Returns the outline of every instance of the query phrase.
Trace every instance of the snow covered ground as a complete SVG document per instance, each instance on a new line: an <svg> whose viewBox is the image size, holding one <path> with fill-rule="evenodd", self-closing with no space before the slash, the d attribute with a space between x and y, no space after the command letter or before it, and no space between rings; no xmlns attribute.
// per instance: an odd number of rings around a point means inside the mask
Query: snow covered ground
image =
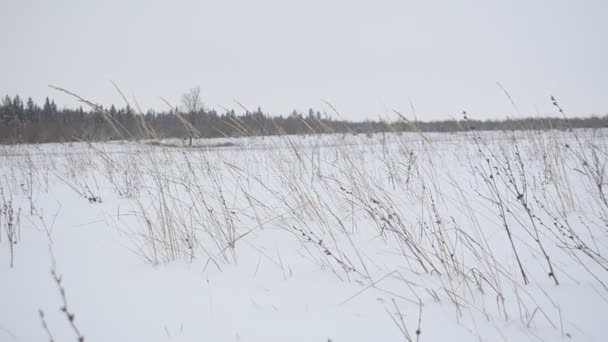
<svg viewBox="0 0 608 342"><path fill-rule="evenodd" d="M605 130L436 134L318 135L198 140L195 147L182 147L182 141L85 143L0 146L0 341L67 341L149 341L472 341L559 341L605 341L608 330L608 203L606 196L608 141Z"/></svg>

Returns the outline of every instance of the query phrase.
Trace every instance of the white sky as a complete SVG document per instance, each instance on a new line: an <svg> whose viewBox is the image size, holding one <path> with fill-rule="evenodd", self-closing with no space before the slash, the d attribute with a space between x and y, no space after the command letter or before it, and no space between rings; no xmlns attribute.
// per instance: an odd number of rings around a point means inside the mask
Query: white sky
<svg viewBox="0 0 608 342"><path fill-rule="evenodd" d="M166 109L159 96L177 104L182 92L199 84L207 107L239 109L233 98L253 110L258 106L273 114L289 114L294 108L303 111L311 107L329 111L322 100L327 99L348 119L390 117L390 109L396 109L411 116L410 99L414 105L418 118L428 120L457 116L464 108L475 118L500 118L517 114L496 82L506 87L525 116L553 112L548 96L555 95L570 115L608 114L608 1L561 0L443 1L265 0L261 1L59 0L0 0L0 94L31 96L40 103L45 96L53 97L60 105L77 106L70 98L47 87L51 84L67 88L101 104L124 104L109 80L115 81L128 96L135 96L143 108Z"/></svg>

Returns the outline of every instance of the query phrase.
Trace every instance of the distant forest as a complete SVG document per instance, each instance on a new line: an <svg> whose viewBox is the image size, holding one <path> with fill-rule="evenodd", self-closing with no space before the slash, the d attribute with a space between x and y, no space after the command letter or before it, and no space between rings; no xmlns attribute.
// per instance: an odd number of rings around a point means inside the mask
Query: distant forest
<svg viewBox="0 0 608 342"><path fill-rule="evenodd" d="M393 122L377 121L354 122L330 117L325 113L311 109L305 112L294 111L287 116L271 116L266 114L259 108L251 112L244 109L245 114L237 114L233 109L220 113L215 110L197 109L182 113L176 110L161 112L149 111L145 113L138 113L128 106L117 108L113 105L108 108L97 106L85 110L81 107L77 109L58 108L54 101L47 98L41 106L37 104L30 98L24 101L19 95L11 97L7 95L3 98L0 108L0 144L80 141L98 141L122 139L178 138L201 137L248 136L286 134L335 133L367 133L397 131L452 132L471 129L482 130L558 129L573 128L595 128L608 127L608 115L583 118L535 118L480 121L466 118L466 113L456 120L432 121L427 122L411 121L397 113L398 120ZM334 112L332 117L339 116Z"/></svg>

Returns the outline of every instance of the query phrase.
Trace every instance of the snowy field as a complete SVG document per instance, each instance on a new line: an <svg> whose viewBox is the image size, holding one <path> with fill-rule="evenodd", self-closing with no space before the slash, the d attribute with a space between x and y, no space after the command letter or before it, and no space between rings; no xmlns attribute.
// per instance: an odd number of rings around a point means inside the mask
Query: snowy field
<svg viewBox="0 0 608 342"><path fill-rule="evenodd" d="M411 341L606 341L608 329L608 215L607 187L608 130L581 130L440 134L319 135L198 140L195 147L182 147L183 141L86 143L0 146L0 341L204 341L300 341L304 342Z"/></svg>

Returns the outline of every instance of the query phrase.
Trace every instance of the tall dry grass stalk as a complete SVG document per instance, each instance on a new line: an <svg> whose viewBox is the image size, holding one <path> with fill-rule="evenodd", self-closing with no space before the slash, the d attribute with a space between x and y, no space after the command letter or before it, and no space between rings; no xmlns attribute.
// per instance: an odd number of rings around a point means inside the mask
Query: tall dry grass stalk
<svg viewBox="0 0 608 342"><path fill-rule="evenodd" d="M117 215L115 223L128 238L133 251L155 266L179 260L190 262L200 261L222 270L225 264L238 262L241 248L255 249L256 241L272 234L287 234L303 256L342 281L364 281L364 291L376 291L399 301L420 306L416 333L402 320L397 301L386 310L408 341L420 338L422 307L432 301L450 303L458 320L472 313L488 319L516 319L528 329L541 322L560 329L562 310L545 289L549 286L588 281L606 291L608 232L603 228L608 222L608 207L605 190L608 149L605 134L573 130L557 131L479 132L464 116L462 132L448 135L426 134L398 111L397 119L412 127L414 133L391 132L364 136L353 133L337 134L321 120L305 122L308 132L305 136L252 137L253 129L237 118L226 119L241 137L232 141L239 147L207 148L200 146L185 148L163 141L141 120L141 131L148 133L149 139L128 145L129 154L106 150L103 144L89 144L87 151L76 153L66 146L63 162L50 166L49 173L93 205L101 202L105 184L129 204L128 214ZM34 199L31 186L50 176L29 166L32 175L22 175L32 181L18 190ZM263 257L272 260L287 278L287 265L257 249ZM56 88L97 109L94 103L64 89ZM196 129L181 115L182 124L196 137ZM118 125L114 127L125 138L132 136Z"/></svg>

